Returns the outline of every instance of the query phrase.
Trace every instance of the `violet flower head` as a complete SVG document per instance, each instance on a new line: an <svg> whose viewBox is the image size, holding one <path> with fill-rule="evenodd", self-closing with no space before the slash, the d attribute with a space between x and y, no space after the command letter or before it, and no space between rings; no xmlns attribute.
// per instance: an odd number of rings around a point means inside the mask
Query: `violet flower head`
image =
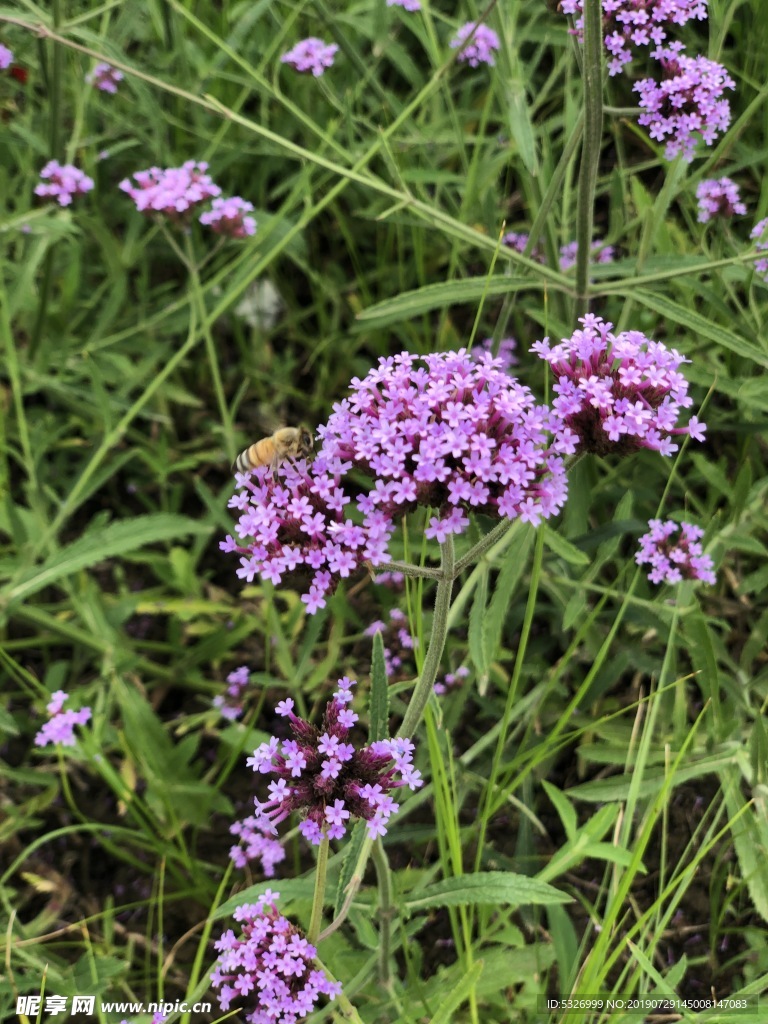
<svg viewBox="0 0 768 1024"><path fill-rule="evenodd" d="M238 837L239 842L231 847L229 855L236 867L243 869L251 862L259 860L262 872L268 879L275 876L275 865L282 862L286 856L284 847L273 835L273 826L260 815L251 815L240 821L233 823L229 832Z"/></svg>
<svg viewBox="0 0 768 1024"><path fill-rule="evenodd" d="M521 254L523 254L530 237L528 233L514 232L508 232L502 238L502 243L506 246ZM536 244L527 257L535 262L543 264L546 262L544 253L540 244Z"/></svg>
<svg viewBox="0 0 768 1024"><path fill-rule="evenodd" d="M265 832L276 833L276 826L296 810L303 815L298 829L307 841L318 846L323 838L340 839L345 835L347 824L353 817L364 820L372 839L385 834L387 822L398 806L389 794L391 790L405 786L414 791L423 784L420 773L412 764L413 744L408 739L389 739L358 747L348 739L358 716L351 709L353 680L343 677L335 694L327 704L320 728L294 715L294 701L288 698L277 705L276 712L287 719L294 739L280 741L276 736L256 749L247 763L255 772L276 776L269 786L269 799L264 802L255 799L256 814Z"/></svg>
<svg viewBox="0 0 768 1024"><path fill-rule="evenodd" d="M7 47L0 43L0 70L4 70L8 68L13 61L13 52Z"/></svg>
<svg viewBox="0 0 768 1024"><path fill-rule="evenodd" d="M640 95L640 106L644 112L637 118L640 125L649 128L649 137L660 142L666 142L665 156L669 161L680 153L686 162L692 162L699 137L708 145L712 145L719 133L726 132L731 120L730 103L722 98L725 88L734 89L735 83L723 66L703 56L691 58L684 55L682 43L672 43L666 48L655 51L653 55L660 60L664 77L660 83L649 77L638 81L632 88Z"/></svg>
<svg viewBox="0 0 768 1024"><path fill-rule="evenodd" d="M723 177L719 179L708 179L700 182L696 193L699 205L698 222L705 223L717 216L725 218L729 218L735 214L744 215L748 212L745 205L740 199L738 187L729 177Z"/></svg>
<svg viewBox="0 0 768 1024"><path fill-rule="evenodd" d="M469 63L473 67L477 67L481 63L485 63L491 66L495 65L494 52L500 49L500 43L498 35L486 25L473 22L467 22L458 29L456 35L449 45L454 49L460 48L457 61ZM471 35L471 40L466 42Z"/></svg>
<svg viewBox="0 0 768 1024"><path fill-rule="evenodd" d="M55 198L61 206L67 206L71 203L73 196L86 193L93 189L94 183L92 179L72 164L61 165L57 160L51 160L41 169L40 176L45 181L34 189L36 196Z"/></svg>
<svg viewBox="0 0 768 1024"><path fill-rule="evenodd" d="M214 945L220 954L211 977L212 986L219 990L218 995L221 1011L226 1013L233 1001L247 1001L254 1008L244 1017L251 1024L295 1024L313 1011L323 995L332 1000L341 993L341 985L328 979L324 972L313 965L318 951L289 920L279 913L275 905L280 894L268 890L253 904L242 904L232 916L240 925L242 934L239 939L229 928Z"/></svg>
<svg viewBox="0 0 768 1024"><path fill-rule="evenodd" d="M256 233L256 219L248 215L253 209L253 204L237 196L224 198L218 197L213 199L210 210L202 213L199 219L201 224L208 226L216 233L234 239L241 239Z"/></svg>
<svg viewBox="0 0 768 1024"><path fill-rule="evenodd" d="M750 238L755 241L756 250L760 252L768 252L768 216L757 223L750 233ZM768 259L759 259L754 265L757 272L762 275L764 280L768 283Z"/></svg>
<svg viewBox="0 0 768 1024"><path fill-rule="evenodd" d="M382 635L386 674L389 681L412 677L415 671L412 652L418 647L418 639L412 636L409 628L407 615L400 609L395 607L390 610L388 623L377 619L364 630L365 636L373 636L380 631ZM381 578L377 575L376 582L381 582Z"/></svg>
<svg viewBox="0 0 768 1024"><path fill-rule="evenodd" d="M638 565L651 565L651 571L647 574L651 582L675 584L685 580L698 580L711 584L716 582L712 559L703 553L700 541L704 531L697 526L684 522L664 521L653 519L649 521L649 532L640 538L640 548L635 559Z"/></svg>
<svg viewBox="0 0 768 1024"><path fill-rule="evenodd" d="M420 0L386 0L386 7L398 6L409 12L417 12L421 10L421 5Z"/></svg>
<svg viewBox="0 0 768 1024"><path fill-rule="evenodd" d="M590 248L592 263L605 264L613 262L615 258L615 250L613 246L607 245L600 239L594 239ZM560 270L565 272L576 264L578 253L578 242L574 241L561 246L559 256Z"/></svg>
<svg viewBox="0 0 768 1024"><path fill-rule="evenodd" d="M447 672L442 681L436 682L433 687L434 693L439 696L443 696L450 690L460 687L470 673L469 667L461 666L454 672Z"/></svg>
<svg viewBox="0 0 768 1024"><path fill-rule="evenodd" d="M148 215L162 214L173 220L186 222L194 209L210 199L220 195L221 189L213 181L207 171L208 163L189 160L180 167L163 169L153 167L133 174L134 183L128 177L119 183L119 188L128 194L134 202L138 211Z"/></svg>
<svg viewBox="0 0 768 1024"><path fill-rule="evenodd" d="M226 680L228 685L224 694L217 695L213 701L213 706L218 709L223 717L232 721L236 720L243 712L243 695L248 686L251 672L247 666L242 666L227 675Z"/></svg>
<svg viewBox="0 0 768 1024"><path fill-rule="evenodd" d="M321 452L355 467L375 480L375 484L357 504L367 513L378 511L390 520L422 505L441 510L439 516L431 519L425 533L442 543L449 534L461 534L469 524L466 510L509 519L519 518L535 525L557 512L566 500L567 483L561 455L574 452L577 438L547 406L537 406L530 390L505 373L501 361L484 352L476 355L462 350L418 357L405 352L384 359L362 380L351 381L352 395L336 404L327 425L317 430L323 441Z"/></svg>
<svg viewBox="0 0 768 1024"><path fill-rule="evenodd" d="M338 459L324 457L321 452L310 464L303 460L287 461L280 466L278 477L268 465L235 477L242 490L230 499L229 506L241 512L237 527L239 541L230 536L219 545L223 551L235 551L243 557L236 575L250 583L257 574L277 585L287 574L301 574L310 583L302 598L310 614L325 606L327 596L334 591L340 579L348 577L367 561L376 566L389 560L387 545L394 528L391 517L370 506L359 525L345 515L345 508L352 500L341 485L341 474L348 467Z"/></svg>
<svg viewBox="0 0 768 1024"><path fill-rule="evenodd" d="M479 346L480 351L493 354L494 348L499 347L495 357L500 360L502 368L507 372L519 363L516 353L517 349L517 340L513 337L507 337L501 339L496 343L493 338L486 338L482 340Z"/></svg>
<svg viewBox="0 0 768 1024"><path fill-rule="evenodd" d="M290 50L283 54L280 58L281 63L290 64L296 70L300 72L310 71L314 77L322 76L325 70L333 65L335 55L339 48L337 44L327 44L322 40L315 37L310 37L299 42Z"/></svg>
<svg viewBox="0 0 768 1024"><path fill-rule="evenodd" d="M552 348L546 338L530 348L550 364L555 377L553 409L579 438L578 450L601 455L611 453L626 455L645 447L669 456L679 448L672 439L675 435L686 434L703 441L705 426L694 415L684 428L677 425L681 410L692 405L687 381L678 368L687 360L677 352L635 330L612 334L612 325L589 313L579 321L584 327Z"/></svg>
<svg viewBox="0 0 768 1024"><path fill-rule="evenodd" d="M681 26L691 19L704 20L707 16L707 0L602 0L603 18L603 43L610 56L608 68L611 76L617 75L642 49L652 46L660 46L667 37L667 30L672 26ZM560 9L563 14L575 16L573 33L583 40L583 0L561 0Z"/></svg>
<svg viewBox="0 0 768 1024"><path fill-rule="evenodd" d="M112 94L116 94L118 83L124 79L123 73L119 70L107 63L101 62L96 65L91 72L86 75L85 81L100 90Z"/></svg>
<svg viewBox="0 0 768 1024"><path fill-rule="evenodd" d="M43 726L36 736L34 742L36 746L42 747L53 744L60 744L64 746L74 746L76 742L74 731L76 725L85 725L90 719L93 711L88 707L83 707L77 711L71 710L63 710L63 704L68 698L67 692L59 690L53 693L50 701L47 706L47 710L52 717Z"/></svg>

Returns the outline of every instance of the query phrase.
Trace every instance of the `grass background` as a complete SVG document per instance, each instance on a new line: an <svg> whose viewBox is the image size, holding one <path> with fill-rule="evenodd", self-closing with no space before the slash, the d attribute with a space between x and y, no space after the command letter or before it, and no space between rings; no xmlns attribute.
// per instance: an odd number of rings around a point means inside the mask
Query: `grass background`
<svg viewBox="0 0 768 1024"><path fill-rule="evenodd" d="M483 5L437 3L415 16L370 0L353 3L21 4L0 9L2 38L29 79L1 76L0 523L2 944L1 1015L10 1015L18 992L77 992L140 1000L208 992L212 918L232 892L262 879L227 870L228 824L246 813L254 788L243 759L270 730L272 705L288 692L310 712L345 672L366 684L370 671L369 622L402 607L423 651L429 634L431 590L367 588L307 621L296 593L242 584L217 544L231 528L229 463L241 447L285 422L322 423L349 383L387 353L441 351L489 336L518 338L519 377L542 396L549 385L531 342L572 333L573 275L554 270L556 249L574 238L578 159L571 151L583 96L578 53L563 18L540 2L496 3L487 17L503 41L495 69L458 65L448 44L458 24L481 15ZM625 111L633 98L626 78L608 81L595 232L619 249L619 261L593 270L592 311L679 348L710 431L705 445L691 444L675 459L586 460L573 470L565 513L534 536L518 532L456 586L445 669L470 665L470 680L429 710L418 756L430 786L407 802L385 842L397 908L387 963L381 964L375 875L368 874L349 921L319 951L366 1021L531 1021L543 992L757 993L765 988L768 905L766 571L766 287L752 271L747 231L768 209L765 181L767 29L760 0L710 0L710 20L681 32L692 48L723 62L736 81L731 131L690 166L667 162ZM117 183L134 170L189 160L206 159L218 184L253 201L260 229L250 241L216 248L193 228L185 267L161 228L137 214ZM633 567L636 539L656 512L701 523L720 578L715 588L658 589ZM452 906L429 887L477 870L525 873L560 887L574 902L535 908L490 890ZM95 712L78 748L55 753L32 746L49 693L61 687ZM51 156L73 161L95 179L95 190L66 209L33 199L40 168ZM738 181L751 215L730 225L696 223L695 185L723 173ZM320 80L295 75L278 56L306 34L339 44L336 65ZM312 857L292 833L280 885L295 920L307 921ZM210 707L228 671L246 663L254 685L243 725L227 725ZM278 319L252 327L234 310L259 281L280 295ZM524 230L541 223L548 267L499 246L502 230ZM101 95L83 81L97 58L126 71L118 96ZM419 556L421 524L415 519L396 543ZM399 714L410 687L393 681L392 713Z"/></svg>

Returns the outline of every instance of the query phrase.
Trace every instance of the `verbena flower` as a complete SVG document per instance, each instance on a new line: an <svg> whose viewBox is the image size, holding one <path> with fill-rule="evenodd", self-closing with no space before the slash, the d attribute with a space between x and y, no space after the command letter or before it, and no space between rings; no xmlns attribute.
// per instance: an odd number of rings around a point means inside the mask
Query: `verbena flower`
<svg viewBox="0 0 768 1024"><path fill-rule="evenodd" d="M263 875L269 878L274 877L276 865L285 859L285 849L279 841L273 837L273 826L260 815L251 815L241 821L233 823L229 832L239 838L239 843L231 847L229 855L235 866L242 869L250 862L259 861Z"/></svg>
<svg viewBox="0 0 768 1024"><path fill-rule="evenodd" d="M69 698L65 691L60 690L53 693L50 701L47 706L47 710L52 717L43 726L34 739L34 744L41 747L58 743L64 746L74 746L76 742L74 731L75 726L84 725L90 720L92 713L91 708L83 707L77 711L71 710L63 710L63 704Z"/></svg>
<svg viewBox="0 0 768 1024"><path fill-rule="evenodd" d="M754 240L757 251L768 251L768 216L757 223L750 234L750 238ZM758 273L765 275L765 280L768 281L768 259L760 259L754 263L755 269Z"/></svg>
<svg viewBox="0 0 768 1024"><path fill-rule="evenodd" d="M376 620L365 629L365 636L372 636L378 633L382 634L385 664L388 679L392 680L397 675L403 677L402 670L405 664L407 673L412 674L413 666L412 652L418 647L418 638L413 638L407 625L408 621L406 614L400 608L392 608L389 613L389 621ZM380 576L376 577L377 582L381 582Z"/></svg>
<svg viewBox="0 0 768 1024"><path fill-rule="evenodd" d="M442 681L436 682L433 687L434 692L439 696L445 695L451 689L459 687L465 679L469 676L470 672L469 668L465 666L461 666L454 672L447 672Z"/></svg>
<svg viewBox="0 0 768 1024"><path fill-rule="evenodd" d="M219 709L223 717L235 721L243 712L242 699L244 691L249 687L250 671L247 666L242 666L227 675L227 686L225 694L216 696L213 701L213 706Z"/></svg>
<svg viewBox="0 0 768 1024"><path fill-rule="evenodd" d="M269 786L269 798L265 803L255 799L256 816L275 834L277 825L297 810L303 817L298 829L309 843L317 845L324 838L341 839L351 818L363 819L372 838L386 834L386 824L398 806L389 794L392 789L407 786L413 791L423 784L420 773L412 764L413 745L409 739L386 739L359 748L348 739L358 716L351 709L353 680L343 677L335 694L327 704L320 728L294 715L294 701L288 698L277 705L276 712L287 719L294 739L282 741L274 736L257 748L247 763L256 772L277 776Z"/></svg>
<svg viewBox="0 0 768 1024"><path fill-rule="evenodd" d="M214 945L220 954L211 977L212 986L219 990L218 996L221 1010L226 1013L233 1001L246 1001L255 1008L244 1017L251 1024L294 1024L308 1015L316 1006L323 995L332 1000L341 993L341 984L331 981L313 965L318 951L289 920L279 913L275 905L280 893L268 890L253 904L245 904L237 908L232 917L240 924L242 936L238 939L229 928Z"/></svg>
<svg viewBox="0 0 768 1024"><path fill-rule="evenodd" d="M387 545L394 528L391 517L370 506L360 523L356 523L344 512L351 499L341 484L341 474L349 467L340 460L326 457L321 453L310 464L303 460L284 462L277 477L268 465L235 477L242 490L230 499L229 506L240 511L237 529L239 541L229 536L220 545L222 550L236 552L243 556L237 575L250 583L257 574L277 585L287 573L310 574L310 584L302 599L312 613L325 606L325 599L335 588L341 578L347 578L366 561L376 566L389 560Z"/></svg>
<svg viewBox="0 0 768 1024"><path fill-rule="evenodd" d="M530 237L528 233L514 232L508 232L502 238L502 243L508 247L522 254L528 242ZM545 254L540 244L537 243L527 257L536 262L543 264L546 262Z"/></svg>
<svg viewBox="0 0 768 1024"><path fill-rule="evenodd" d="M707 0L602 0L603 18L603 42L610 55L609 74L614 76L637 55L637 51L650 46L659 46L667 37L667 29L671 26L681 26L691 19L704 20L707 16ZM563 14L575 16L574 32L579 38L583 38L583 0L561 0L560 9Z"/></svg>
<svg viewBox="0 0 768 1024"><path fill-rule="evenodd" d="M221 189L213 181L207 172L208 163L189 160L180 167L163 169L154 167L133 174L134 183L128 177L119 183L119 188L128 194L134 202L138 211L149 215L162 214L176 221L187 222L193 210L210 199L220 195Z"/></svg>
<svg viewBox="0 0 768 1024"><path fill-rule="evenodd" d="M607 245L600 239L594 239L591 245L591 263L604 264L613 262L615 258L615 250L613 246ZM559 258L560 268L563 272L576 264L578 252L578 241L573 241L564 245L560 249Z"/></svg>
<svg viewBox="0 0 768 1024"><path fill-rule="evenodd" d="M46 183L40 184L34 189L36 196L55 198L61 206L67 206L71 203L73 196L86 193L93 189L94 183L92 179L72 164L62 165L57 160L51 160L41 169L40 176Z"/></svg>
<svg viewBox="0 0 768 1024"><path fill-rule="evenodd" d="M96 65L91 72L87 74L85 79L88 84L92 84L100 90L112 94L116 94L118 83L124 79L123 73L119 70L107 63L101 62Z"/></svg>
<svg viewBox="0 0 768 1024"><path fill-rule="evenodd" d="M553 409L579 438L578 450L602 455L613 453L625 455L645 447L670 456L678 447L672 440L674 435L686 434L703 441L705 426L694 415L684 427L677 425L681 410L692 406L687 381L678 368L687 360L677 352L635 330L612 334L612 324L590 314L579 320L584 327L552 348L548 339L537 342L530 348L551 365L555 377Z"/></svg>
<svg viewBox="0 0 768 1024"><path fill-rule="evenodd" d="M4 70L8 68L13 61L13 52L8 48L2 44L0 44L0 70Z"/></svg>
<svg viewBox="0 0 768 1024"><path fill-rule="evenodd" d="M651 530L640 538L640 548L635 559L638 565L652 565L648 577L651 582L675 584L685 580L699 580L711 584L716 582L712 559L703 553L700 541L704 531L699 527L685 522L663 521L653 518L648 524Z"/></svg>
<svg viewBox="0 0 768 1024"><path fill-rule="evenodd" d="M470 354L462 350L419 357L406 352L383 359L363 380L353 379L351 396L336 404L326 426L318 428L323 454L353 466L372 477L375 485L357 503L365 513L380 512L389 520L422 505L441 510L439 516L431 518L425 534L443 542L448 534L462 533L469 524L466 510L509 519L520 518L535 525L557 512L564 503L568 487L561 455L574 451L577 438L547 406L537 406L530 390L504 372L501 361L486 353Z"/></svg>
<svg viewBox="0 0 768 1024"><path fill-rule="evenodd" d="M200 223L210 227L216 233L235 239L241 239L247 236L252 236L256 230L256 220L247 214L254 209L253 204L238 196L223 198L214 198L210 210L200 215Z"/></svg>
<svg viewBox="0 0 768 1024"><path fill-rule="evenodd" d="M700 182L696 193L699 205L698 221L704 223L717 216L727 218L736 214L745 215L747 211L744 203L740 201L738 187L729 177L723 177L719 179L708 179Z"/></svg>
<svg viewBox="0 0 768 1024"><path fill-rule="evenodd" d="M335 55L339 48L337 44L327 44L322 40L315 37L310 37L297 43L293 48L282 55L280 59L281 63L291 64L298 72L310 72L316 77L321 76L325 70L333 65Z"/></svg>
<svg viewBox="0 0 768 1024"><path fill-rule="evenodd" d="M494 348L498 348L496 355L500 362L502 368L507 372L514 366L518 364L519 361L516 355L517 343L515 337L508 337L500 339L497 344L493 338L486 338L481 341L479 348L481 351L493 354Z"/></svg>
<svg viewBox="0 0 768 1024"><path fill-rule="evenodd" d="M700 137L706 145L711 145L719 134L728 128L731 118L729 101L722 98L725 88L735 88L735 83L723 66L703 56L691 58L684 55L682 43L672 43L669 47L655 51L654 56L660 59L663 75L661 83L649 77L638 81L633 88L640 95L640 106L644 111L638 118L639 125L650 128L649 134L652 139L666 143L665 156L669 161L680 153L686 162L692 161L697 141Z"/></svg>
<svg viewBox="0 0 768 1024"><path fill-rule="evenodd" d="M460 27L450 45L454 49L460 48L458 56L459 61L468 63L473 67L477 67L481 62L492 66L495 64L494 52L500 49L500 43L498 35L486 25L469 22ZM471 40L466 42L471 35Z"/></svg>
<svg viewBox="0 0 768 1024"><path fill-rule="evenodd" d="M386 0L386 6L390 7L394 6L398 6L409 12L417 12L421 10L421 5L420 0Z"/></svg>

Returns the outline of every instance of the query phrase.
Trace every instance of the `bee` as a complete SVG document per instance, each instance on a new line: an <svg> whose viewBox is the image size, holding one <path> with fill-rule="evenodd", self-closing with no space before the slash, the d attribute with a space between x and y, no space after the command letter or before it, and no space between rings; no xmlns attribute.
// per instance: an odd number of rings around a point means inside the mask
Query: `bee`
<svg viewBox="0 0 768 1024"><path fill-rule="evenodd" d="M305 457L312 452L314 444L314 436L308 428L302 427L281 427L270 436L263 438L251 445L238 456L232 466L232 473L242 473L264 466L270 466L274 473L282 461L288 458L293 459Z"/></svg>

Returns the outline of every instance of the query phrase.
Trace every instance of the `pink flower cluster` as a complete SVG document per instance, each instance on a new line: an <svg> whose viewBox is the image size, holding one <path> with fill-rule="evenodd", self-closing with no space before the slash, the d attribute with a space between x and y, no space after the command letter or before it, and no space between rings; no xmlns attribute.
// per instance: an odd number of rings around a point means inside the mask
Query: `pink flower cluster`
<svg viewBox="0 0 768 1024"><path fill-rule="evenodd" d="M237 576L251 583L256 574L276 584L288 573L311 573L311 584L302 599L311 613L325 607L325 597L334 590L339 578L347 578L366 561L376 566L389 560L387 545L394 528L389 516L369 506L361 526L345 516L345 508L352 500L341 484L341 474L348 467L342 461L321 453L311 463L301 460L282 464L279 479L269 467L261 467L250 473L238 474L236 478L242 490L230 499L229 505L241 513L237 526L240 542L229 536L220 544L221 550L239 553L242 557Z"/></svg>
<svg viewBox="0 0 768 1024"><path fill-rule="evenodd" d="M454 49L460 48L457 61L469 63L471 67L476 67L481 63L485 63L491 66L495 65L494 52L500 49L500 42L497 33L482 23L468 22L460 27L450 45Z"/></svg>
<svg viewBox="0 0 768 1024"><path fill-rule="evenodd" d="M71 203L73 196L86 193L93 189L94 183L92 179L72 164L61 165L57 160L51 160L41 169L40 176L46 183L39 184L34 191L37 196L55 198L61 206L67 206Z"/></svg>
<svg viewBox="0 0 768 1024"><path fill-rule="evenodd" d="M750 238L755 241L757 251L762 252L768 252L768 217L758 222L752 230L750 234ZM768 282L768 259L759 259L754 265L757 272L764 275L764 279Z"/></svg>
<svg viewBox="0 0 768 1024"><path fill-rule="evenodd" d="M716 582L712 559L703 553L700 541L704 531L699 527L685 522L664 521L653 519L649 521L649 532L640 538L640 548L635 559L638 565L651 564L651 570L648 575L651 582L675 584L684 580L699 580L711 584Z"/></svg>
<svg viewBox="0 0 768 1024"><path fill-rule="evenodd" d="M163 169L155 167L133 173L134 182L127 178L120 182L119 188L128 194L135 204L138 211L148 214L162 214L176 221L186 221L192 210L221 193L220 187L214 183L207 171L208 163L188 160L181 167Z"/></svg>
<svg viewBox="0 0 768 1024"><path fill-rule="evenodd" d="M493 354L494 348L497 348L496 358L500 360L501 365L505 372L510 371L519 361L516 355L517 345L517 340L513 337L507 337L501 339L496 343L493 338L486 338L482 340L479 347L480 351Z"/></svg>
<svg viewBox="0 0 768 1024"><path fill-rule="evenodd" d="M364 378L351 381L352 396L336 404L326 426L318 428L324 454L351 465L372 477L376 483L357 503L367 515L377 511L390 519L422 505L440 510L440 515L431 518L425 533L442 543L449 534L463 533L469 522L465 510L537 524L557 512L566 499L567 485L562 455L575 451L576 436L545 406L536 405L531 391L504 372L501 361L481 352L476 357L462 350L419 357L405 352L384 359Z"/></svg>
<svg viewBox="0 0 768 1024"><path fill-rule="evenodd" d="M609 74L613 76L620 72L636 55L635 51L652 46L659 47L667 37L667 28L673 25L680 26L692 19L704 20L707 16L707 0L602 0L604 45L611 56L609 63ZM563 14L575 16L574 32L583 38L583 0L561 0L560 9Z"/></svg>
<svg viewBox="0 0 768 1024"><path fill-rule="evenodd" d="M388 820L398 807L389 794L392 789L407 786L413 791L423 784L420 773L412 764L413 745L409 739L383 740L358 748L347 739L358 717L349 707L355 682L343 676L338 682L338 690L327 704L320 728L295 716L293 699L286 699L276 706L276 713L288 720L294 739L280 741L274 736L257 748L247 763L254 771L277 776L269 786L269 798L265 803L255 799L256 816L265 832L276 833L276 826L294 811L300 811L304 817L298 829L309 843L318 845L324 837L339 839L345 835L349 818L363 819L372 838L385 835Z"/></svg>
<svg viewBox="0 0 768 1024"><path fill-rule="evenodd" d="M280 59L281 63L289 64L300 72L310 71L314 77L320 77L326 69L333 65L335 55L339 48L337 44L326 44L321 39L314 37L309 37L297 43L293 48L282 55Z"/></svg>
<svg viewBox="0 0 768 1024"><path fill-rule="evenodd" d="M279 841L273 837L273 826L260 815L252 815L240 821L233 823L230 828L230 833L238 837L239 842L231 847L229 855L236 867L243 869L250 862L259 861L264 875L268 878L274 877L276 865L285 859L285 849Z"/></svg>
<svg viewBox="0 0 768 1024"><path fill-rule="evenodd" d="M235 720L243 713L242 698L244 693L248 686L251 672L247 666L242 666L227 675L227 687L225 693L216 696L213 701L213 706L220 710L222 716L230 720Z"/></svg>
<svg viewBox="0 0 768 1024"><path fill-rule="evenodd" d="M371 623L365 630L365 636L373 636L377 633L381 633L384 646L385 667L387 676L390 681L397 675L403 678L403 668L412 675L413 667L412 651L418 646L418 639L413 638L408 627L408 620L406 614L400 609L395 607L389 611L389 621L377 620ZM382 581L377 575L377 583Z"/></svg>
<svg viewBox="0 0 768 1024"><path fill-rule="evenodd" d="M208 226L216 233L227 237L239 239L254 235L256 230L256 222L254 218L248 215L253 209L253 204L237 196L225 198L217 198L213 199L210 210L202 214L199 219L201 224Z"/></svg>
<svg viewBox="0 0 768 1024"><path fill-rule="evenodd" d="M86 75L86 83L94 85L97 89L112 94L116 94L118 83L123 80L124 76L122 72L107 63L101 62L96 65L91 72Z"/></svg>
<svg viewBox="0 0 768 1024"><path fill-rule="evenodd" d="M614 247L606 244L600 239L595 239L591 246L591 254L595 263L606 264L614 261L616 255ZM564 271L576 264L578 245L577 241L573 241L561 246L559 254L560 269ZM508 232L502 238L503 244L522 254L529 241L528 233ZM528 258L543 265L547 262L543 249L538 243L530 253Z"/></svg>
<svg viewBox="0 0 768 1024"><path fill-rule="evenodd" d="M439 696L445 695L448 691L459 687L470 674L469 668L465 666L461 666L454 672L447 672L442 681L436 682L433 687L434 693Z"/></svg>
<svg viewBox="0 0 768 1024"><path fill-rule="evenodd" d="M46 707L48 712L52 716L36 735L34 744L41 747L53 744L60 744L64 746L74 746L76 741L73 728L78 725L84 725L90 720L92 713L90 707L82 707L79 711L69 710L63 710L63 704L68 698L68 694L64 691L60 690L53 693L50 701Z"/></svg>
<svg viewBox="0 0 768 1024"><path fill-rule="evenodd" d="M698 221L704 223L717 216L728 218L736 214L745 215L747 211L745 204L740 200L738 187L729 177L723 177L719 179L707 179L700 182L696 193L699 205Z"/></svg>
<svg viewBox="0 0 768 1024"><path fill-rule="evenodd" d="M692 161L699 136L708 145L712 144L720 133L727 130L731 118L729 101L721 97L726 88L733 89L736 85L723 66L703 56L691 58L684 55L682 43L672 43L669 47L656 53L661 62L663 77L660 83L651 78L640 79L633 87L640 97L640 106L644 112L638 118L639 125L650 128L649 134L652 139L666 143L665 155L669 161L680 153L686 162Z"/></svg>
<svg viewBox="0 0 768 1024"><path fill-rule="evenodd" d="M409 12L417 12L421 10L420 0L386 0L387 7L398 6Z"/></svg>
<svg viewBox="0 0 768 1024"><path fill-rule="evenodd" d="M242 936L239 940L229 928L214 945L220 955L211 977L213 987L220 990L218 996L222 1012L227 1012L233 1000L250 999L255 1008L244 1017L251 1024L295 1024L313 1011L323 994L331 1000L341 993L341 984L330 981L323 972L314 967L317 950L288 919L279 913L275 905L280 894L268 890L253 904L245 904L237 908L232 917L241 924Z"/></svg>
<svg viewBox="0 0 768 1024"><path fill-rule="evenodd" d="M13 61L13 52L8 48L2 44L0 44L0 70L4 70L8 68Z"/></svg>
<svg viewBox="0 0 768 1024"><path fill-rule="evenodd" d="M591 314L579 320L584 327L552 348L546 338L530 348L549 363L556 378L554 410L579 438L578 450L602 455L610 453L628 454L645 447L670 456L678 447L672 440L673 435L688 434L701 442L706 427L693 415L685 428L677 425L681 410L692 405L687 382L679 368L686 360L674 349L670 349L635 330L612 334L612 325Z"/></svg>

